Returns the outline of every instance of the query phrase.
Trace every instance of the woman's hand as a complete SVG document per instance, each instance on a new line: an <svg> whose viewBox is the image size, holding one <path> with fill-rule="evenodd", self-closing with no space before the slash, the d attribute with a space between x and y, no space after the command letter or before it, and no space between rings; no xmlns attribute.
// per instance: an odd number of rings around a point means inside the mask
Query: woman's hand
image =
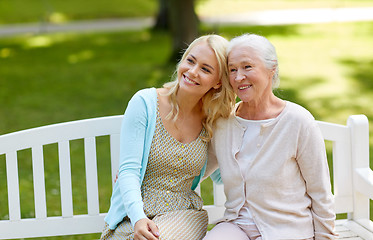
<svg viewBox="0 0 373 240"><path fill-rule="evenodd" d="M139 220L135 223L134 230L134 239L137 240L158 240L160 235L158 229L158 228L154 222L153 221L146 218L144 218Z"/></svg>

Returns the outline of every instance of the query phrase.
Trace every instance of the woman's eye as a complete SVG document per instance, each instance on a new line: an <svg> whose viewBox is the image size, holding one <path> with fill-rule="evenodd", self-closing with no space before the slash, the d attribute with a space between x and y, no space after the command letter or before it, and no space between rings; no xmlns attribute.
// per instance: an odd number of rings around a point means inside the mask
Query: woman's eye
<svg viewBox="0 0 373 240"><path fill-rule="evenodd" d="M203 67L202 69L204 72L211 73L211 71L207 68Z"/></svg>
<svg viewBox="0 0 373 240"><path fill-rule="evenodd" d="M192 64L194 63L194 60L189 58L188 57L187 61Z"/></svg>
<svg viewBox="0 0 373 240"><path fill-rule="evenodd" d="M246 65L245 68L246 69L248 69L252 67L250 65Z"/></svg>
<svg viewBox="0 0 373 240"><path fill-rule="evenodd" d="M235 73L236 69L230 69L229 72L233 73L234 71Z"/></svg>

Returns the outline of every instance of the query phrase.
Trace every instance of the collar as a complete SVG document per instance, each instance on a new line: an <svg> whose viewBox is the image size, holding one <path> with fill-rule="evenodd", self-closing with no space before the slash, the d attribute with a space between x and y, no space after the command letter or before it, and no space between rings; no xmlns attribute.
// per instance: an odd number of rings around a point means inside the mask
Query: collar
<svg viewBox="0 0 373 240"><path fill-rule="evenodd" d="M290 102L289 102L285 100L285 106L284 108L278 116L271 121L267 123L264 123L261 125L262 131L264 127L265 128L269 127L275 124L281 119L283 115L285 115L288 110L290 106ZM234 108L232 112L232 116L234 120L234 124L239 127L244 129L245 131L246 129L246 127L244 126L237 120L236 115L236 111L238 107L242 102L241 100L240 102L236 103Z"/></svg>

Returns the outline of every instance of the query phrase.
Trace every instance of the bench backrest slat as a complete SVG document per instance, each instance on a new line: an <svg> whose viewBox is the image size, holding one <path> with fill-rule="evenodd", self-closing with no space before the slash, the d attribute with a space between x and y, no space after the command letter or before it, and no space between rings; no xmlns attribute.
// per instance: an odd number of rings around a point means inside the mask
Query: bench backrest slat
<svg viewBox="0 0 373 240"><path fill-rule="evenodd" d="M86 175L87 200L88 215L95 215L99 214L99 201L98 184L97 169L96 146L96 140L94 137L84 138L85 163Z"/></svg>
<svg viewBox="0 0 373 240"><path fill-rule="evenodd" d="M335 209L336 213L347 213L352 211L353 207L353 193L352 186L351 163L351 140L350 142L351 134L349 126L317 121L325 140L332 141L333 143L333 153L332 158L333 165L331 170L333 170L333 183L335 202Z"/></svg>
<svg viewBox="0 0 373 240"><path fill-rule="evenodd" d="M70 154L70 150L69 141L63 141L58 143L59 162L60 180L61 203L62 216L65 217L72 217L73 215L73 208L72 191L71 168Z"/></svg>
<svg viewBox="0 0 373 240"><path fill-rule="evenodd" d="M20 205L19 184L18 173L18 167L17 154L15 151L11 151L6 154L6 162L7 182L8 194L9 216L9 220L16 221L16 220L20 220L21 216Z"/></svg>
<svg viewBox="0 0 373 240"><path fill-rule="evenodd" d="M33 180L34 190L35 212L35 217L38 218L45 218L47 217L46 194L45 186L44 165L43 149L40 145L32 148L32 158Z"/></svg>
<svg viewBox="0 0 373 240"><path fill-rule="evenodd" d="M352 158L351 168L354 175L353 177L356 188L358 184L360 186L362 185L357 183L358 181L357 174L356 170L365 168L369 172L371 172L370 166L369 155L369 123L367 117L363 115L355 115L348 118L347 124L351 129L351 160ZM370 219L370 203L369 194L364 195L364 193L371 190L367 187L367 188L358 189L360 190L355 189L353 199L353 214L349 214L355 219ZM371 175L366 177L365 181L371 183L372 181Z"/></svg>

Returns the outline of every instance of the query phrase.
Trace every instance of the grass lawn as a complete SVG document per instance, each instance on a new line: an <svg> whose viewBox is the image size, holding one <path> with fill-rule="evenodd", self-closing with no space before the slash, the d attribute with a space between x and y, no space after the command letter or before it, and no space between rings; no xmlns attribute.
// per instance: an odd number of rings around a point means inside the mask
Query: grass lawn
<svg viewBox="0 0 373 240"><path fill-rule="evenodd" d="M130 97L139 89L152 86L159 87L170 78L175 67L166 64L170 50L170 38L164 33L158 33L145 30L139 31L91 34L57 34L28 36L0 39L0 134L55 123L94 117L122 114ZM245 32L259 33L269 38L277 48L280 64L281 86L275 93L285 99L301 104L312 112L317 119L344 124L350 114L366 114L372 125L373 117L373 50L371 46L373 41L373 21L359 23L340 23L280 26L244 27L216 27L216 32L229 38ZM48 188L47 203L51 210L48 215L52 216L60 213L58 167L54 160L57 153L56 145L45 147L46 184ZM86 212L85 202L85 183L81 181L81 172L84 167L82 147L82 142L78 140L70 145L73 152L72 159L74 198L74 212L81 213ZM33 217L33 200L31 170L30 151L26 150L19 153L19 164L21 193L21 202L26 205L22 210L22 217ZM100 198L100 209L107 212L111 190L110 179L102 177L110 171L105 161L108 157L105 152L108 142L106 137L98 139ZM0 156L0 219L7 219L7 202L4 156ZM99 234L86 236L60 237L52 239L87 239L98 238ZM211 201L211 195L202 193L207 203Z"/></svg>

